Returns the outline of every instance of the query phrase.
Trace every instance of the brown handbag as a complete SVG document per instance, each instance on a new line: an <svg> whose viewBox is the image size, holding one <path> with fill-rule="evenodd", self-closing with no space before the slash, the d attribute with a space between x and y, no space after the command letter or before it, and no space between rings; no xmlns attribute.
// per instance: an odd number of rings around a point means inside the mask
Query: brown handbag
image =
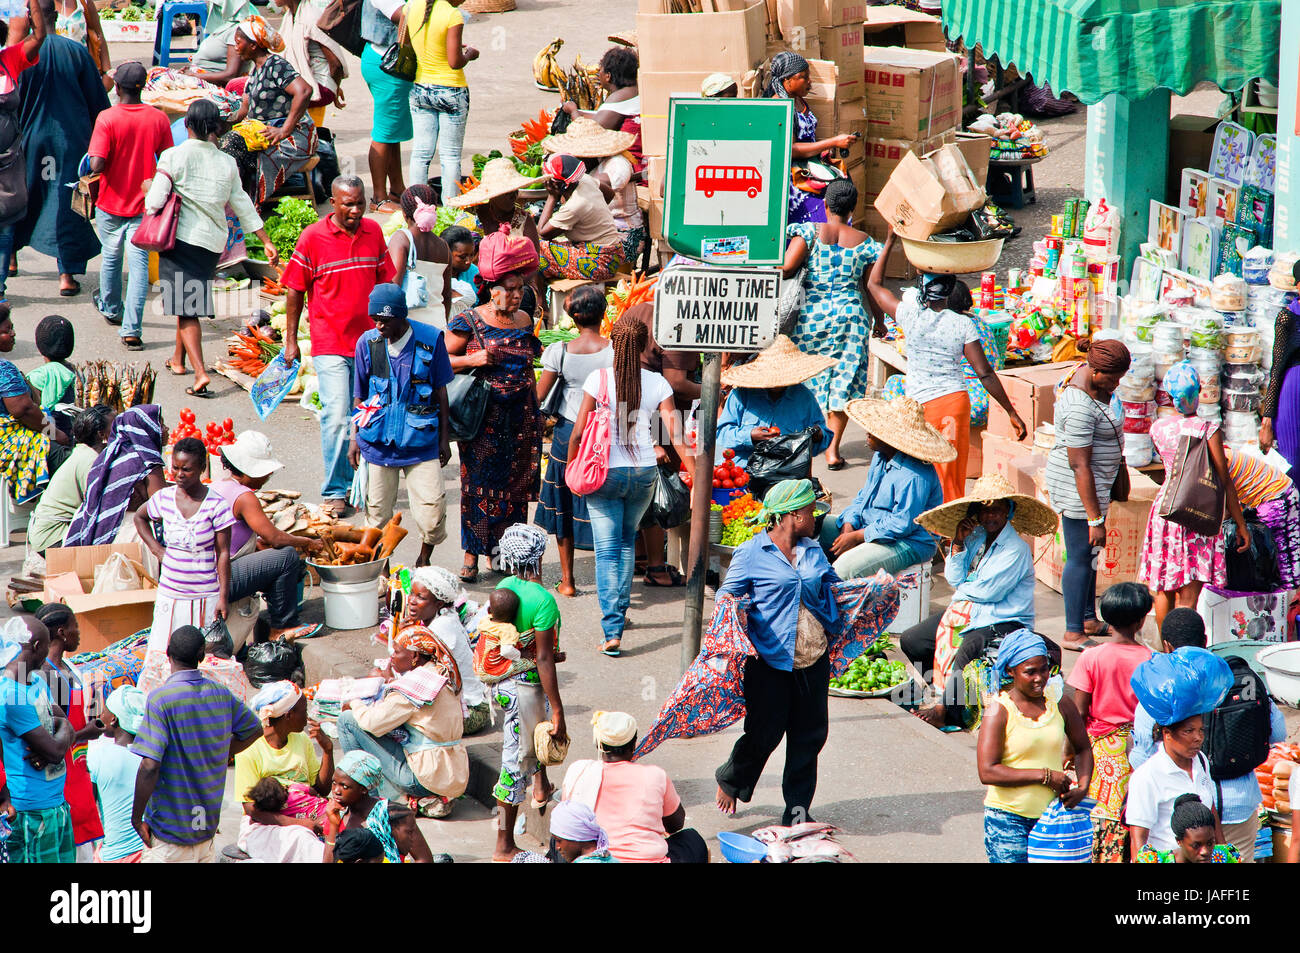
<svg viewBox="0 0 1300 953"><path fill-rule="evenodd" d="M71 207L74 213L88 221L93 221L99 194L102 174L98 173L93 173L88 175L80 177L74 187L71 200Z"/></svg>
<svg viewBox="0 0 1300 953"><path fill-rule="evenodd" d="M1108 415L1107 420L1111 425L1121 452L1121 461L1111 488L1110 498L1111 502L1128 502L1131 490L1131 483L1126 462L1123 458L1123 442L1120 437L1119 432L1114 423Z"/></svg>
<svg viewBox="0 0 1300 953"><path fill-rule="evenodd" d="M1174 465L1163 492L1158 514L1162 518L1202 535L1213 538L1219 536L1226 500L1226 489L1218 481L1210 453L1208 430L1207 424L1200 433L1184 433L1180 438Z"/></svg>

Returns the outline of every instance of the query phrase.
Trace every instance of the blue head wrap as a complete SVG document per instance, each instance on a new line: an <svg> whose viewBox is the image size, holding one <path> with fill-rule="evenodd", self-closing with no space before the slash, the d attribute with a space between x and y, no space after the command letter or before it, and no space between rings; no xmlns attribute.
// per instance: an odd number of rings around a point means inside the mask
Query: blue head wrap
<svg viewBox="0 0 1300 953"><path fill-rule="evenodd" d="M1233 682L1232 670L1225 660L1203 648L1184 645L1171 654L1154 655L1134 670L1130 683L1138 700L1158 725L1169 727L1195 715L1211 711L1222 701Z"/></svg>
<svg viewBox="0 0 1300 953"><path fill-rule="evenodd" d="M1162 385L1170 397L1174 407L1182 414L1187 415L1195 412L1199 400L1200 390L1200 378L1195 368L1189 361L1181 361L1172 365L1165 374Z"/></svg>
<svg viewBox="0 0 1300 953"><path fill-rule="evenodd" d="M375 756L357 749L347 752L337 764L337 769L368 791L376 790L383 778L382 764Z"/></svg>
<svg viewBox="0 0 1300 953"><path fill-rule="evenodd" d="M996 685L1000 685L1013 667L1030 659L1041 656L1050 658L1046 644L1042 638L1027 628L1023 628L1007 635L998 648L995 671Z"/></svg>

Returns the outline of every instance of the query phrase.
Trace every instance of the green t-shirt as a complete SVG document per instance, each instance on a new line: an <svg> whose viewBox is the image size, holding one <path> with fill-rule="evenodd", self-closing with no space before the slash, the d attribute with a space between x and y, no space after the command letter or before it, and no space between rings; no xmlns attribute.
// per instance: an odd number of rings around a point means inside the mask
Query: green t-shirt
<svg viewBox="0 0 1300 953"><path fill-rule="evenodd" d="M41 392L40 406L43 411L50 411L58 403L71 403L75 398L75 392L72 388L76 378L75 372L60 362L46 362L27 374L29 382Z"/></svg>
<svg viewBox="0 0 1300 953"><path fill-rule="evenodd" d="M556 599L546 588L537 583L510 576L501 582L497 587L512 590L520 598L520 608L514 624L521 634L534 631L545 631L555 627L557 634L557 644L560 625L560 615Z"/></svg>

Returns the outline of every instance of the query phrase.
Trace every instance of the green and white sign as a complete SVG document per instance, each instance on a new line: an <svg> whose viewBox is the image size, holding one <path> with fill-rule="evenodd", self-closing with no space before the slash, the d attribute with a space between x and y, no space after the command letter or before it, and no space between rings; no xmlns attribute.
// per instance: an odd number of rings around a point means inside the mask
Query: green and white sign
<svg viewBox="0 0 1300 953"><path fill-rule="evenodd" d="M728 265L780 264L784 260L787 201L789 191L793 112L791 99L694 99L672 98L669 110L669 131L665 194L664 237L676 252L713 264Z"/></svg>

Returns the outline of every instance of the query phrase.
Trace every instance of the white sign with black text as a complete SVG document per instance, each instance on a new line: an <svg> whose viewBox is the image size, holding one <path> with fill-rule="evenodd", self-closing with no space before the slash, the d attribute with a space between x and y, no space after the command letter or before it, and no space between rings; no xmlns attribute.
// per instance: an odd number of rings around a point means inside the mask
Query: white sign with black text
<svg viewBox="0 0 1300 953"><path fill-rule="evenodd" d="M680 266L664 270L655 288L654 305L655 340L662 348L709 352L757 352L771 344L778 332L781 277L778 268L728 268L697 266Z"/></svg>

